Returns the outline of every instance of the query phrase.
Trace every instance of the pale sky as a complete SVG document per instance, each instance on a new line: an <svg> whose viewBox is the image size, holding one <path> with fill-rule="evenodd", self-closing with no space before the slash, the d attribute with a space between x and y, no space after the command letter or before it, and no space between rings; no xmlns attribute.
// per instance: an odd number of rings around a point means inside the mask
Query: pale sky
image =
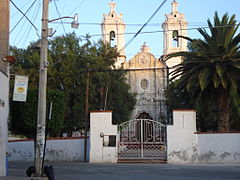
<svg viewBox="0 0 240 180"><path fill-rule="evenodd" d="M49 5L49 20L65 16L74 16L75 12L79 14L79 21L80 25L77 30L71 29L70 24L64 23L64 29L60 21L57 23L49 23L49 27L53 28L57 32L53 36L58 36L67 33L75 31L78 36L85 36L87 33L91 35L101 34L101 28L99 24L90 24L93 23L101 23L103 18L103 13L107 14L109 11L108 3L112 0L57 0L53 0ZM189 24L188 28L195 28L205 26L208 18L213 19L214 13L216 10L222 16L226 11L230 15L235 14L238 22L240 22L240 0L176 0L179 4L178 11L185 14L185 17ZM117 13L123 13L123 19L126 24L126 33L131 32L135 33L142 27L136 24L144 24L164 0L114 0L117 5L116 9ZM29 45L30 42L38 39L36 31L24 17L14 30L13 28L22 16L11 3L10 28L11 31L10 36L10 45L14 45L20 48L24 48ZM145 42L150 46L151 52L157 57L162 56L163 46L162 32L158 32L156 33L141 34L126 48L127 59L129 59L139 52L140 46ZM38 34L41 35L41 26L42 0L12 0L23 12L27 11L29 7L33 4L27 14L28 18L31 20L38 30ZM142 30L143 32L160 31L162 30L161 24L165 21L165 14L171 13L171 4L172 0L168 0L152 20L149 25ZM199 38L201 37L196 30L188 30L188 36L194 38ZM134 35L125 35L125 41L127 42ZM91 39L96 42L102 37L100 36L96 36ZM63 22L71 22L72 20L64 19Z"/></svg>

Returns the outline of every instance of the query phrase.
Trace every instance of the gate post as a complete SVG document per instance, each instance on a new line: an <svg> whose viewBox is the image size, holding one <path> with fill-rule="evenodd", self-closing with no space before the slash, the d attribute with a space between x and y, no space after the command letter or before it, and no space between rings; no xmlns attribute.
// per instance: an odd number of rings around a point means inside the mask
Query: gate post
<svg viewBox="0 0 240 180"><path fill-rule="evenodd" d="M103 162L116 163L117 161L117 146L116 142L117 136L117 125L112 125L112 111L96 111L94 112L90 112L90 153L89 162L92 163L98 163Z"/></svg>
<svg viewBox="0 0 240 180"><path fill-rule="evenodd" d="M197 142L197 138L196 134L194 134L196 131L196 111L192 110L174 110L173 113L173 125L171 125L167 126L167 144L168 152L167 159L168 157L168 162L173 163L182 163L193 162L196 160L198 152Z"/></svg>

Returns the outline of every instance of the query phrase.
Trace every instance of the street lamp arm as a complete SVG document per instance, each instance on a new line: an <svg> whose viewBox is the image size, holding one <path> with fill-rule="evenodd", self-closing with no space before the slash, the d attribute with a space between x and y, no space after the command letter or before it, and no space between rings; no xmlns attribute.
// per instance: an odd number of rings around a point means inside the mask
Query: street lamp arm
<svg viewBox="0 0 240 180"><path fill-rule="evenodd" d="M48 20L48 24L49 23L63 19L73 19L73 22L71 23L71 27L77 29L79 25L78 20L78 16L77 12L74 16L74 17L67 16L56 18L57 19Z"/></svg>
<svg viewBox="0 0 240 180"><path fill-rule="evenodd" d="M49 23L63 19L74 19L74 17L73 17L66 16L62 17L54 19L48 21Z"/></svg>

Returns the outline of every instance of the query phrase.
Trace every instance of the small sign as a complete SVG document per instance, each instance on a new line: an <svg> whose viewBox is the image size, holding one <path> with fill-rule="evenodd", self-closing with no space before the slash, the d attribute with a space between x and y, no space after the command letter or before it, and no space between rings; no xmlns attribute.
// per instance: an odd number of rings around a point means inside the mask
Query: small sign
<svg viewBox="0 0 240 180"><path fill-rule="evenodd" d="M13 97L13 101L17 101L26 102L27 95L28 81L28 76L20 76L18 75L16 76L15 77L14 92Z"/></svg>

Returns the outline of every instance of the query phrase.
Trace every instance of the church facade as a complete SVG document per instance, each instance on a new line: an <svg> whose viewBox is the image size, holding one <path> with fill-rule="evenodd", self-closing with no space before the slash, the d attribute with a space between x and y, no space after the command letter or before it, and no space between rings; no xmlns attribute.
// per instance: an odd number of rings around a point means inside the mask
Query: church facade
<svg viewBox="0 0 240 180"><path fill-rule="evenodd" d="M187 51L187 41L177 37L180 36L187 36L187 23L184 17L184 14L178 12L177 8L178 4L175 0L172 3L172 12L166 15L166 19L162 26L164 33L163 32L164 45L162 58L156 58L151 52L149 46L144 42L139 51L134 57L127 61L124 47L125 43L124 32L125 34L125 25L123 21L123 16L120 12L119 16L116 12L116 2L109 2L110 10L109 14L104 14L103 20L101 25L103 37L103 40L108 43L113 47L116 47L120 54L120 55L116 60L115 66L118 68L122 68L126 70L127 81L131 88L131 92L136 94L136 104L131 119L151 119L160 122L165 122L168 114L165 96L165 92L168 82L168 72L172 70L172 67L180 63L182 58L173 58L165 62L164 59L164 55L179 51Z"/></svg>
<svg viewBox="0 0 240 180"><path fill-rule="evenodd" d="M166 87L167 83L166 68L164 63L158 59L152 54L150 53L150 49L145 43L140 47L140 52L136 54L133 58L123 64L123 69L128 69L127 73L127 80L132 92L136 93L136 103L135 108L132 114L132 119L152 119L158 121L166 115L166 105L164 95L164 91Z"/></svg>

